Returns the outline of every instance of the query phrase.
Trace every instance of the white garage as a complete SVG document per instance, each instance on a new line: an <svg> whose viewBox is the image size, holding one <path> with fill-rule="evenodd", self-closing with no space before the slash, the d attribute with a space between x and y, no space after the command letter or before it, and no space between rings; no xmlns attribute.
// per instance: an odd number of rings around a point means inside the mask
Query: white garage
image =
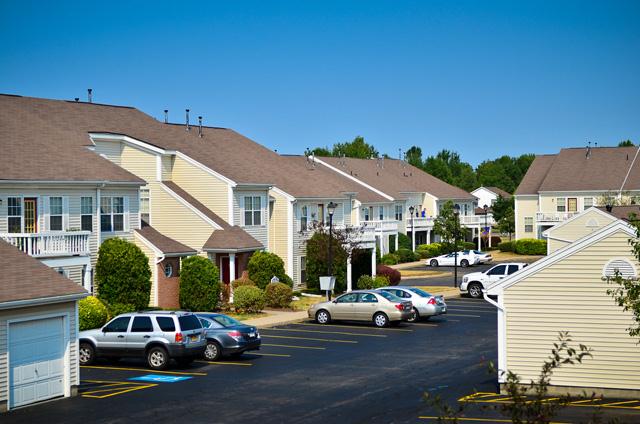
<svg viewBox="0 0 640 424"><path fill-rule="evenodd" d="M77 301L88 294L84 289L33 258L0 241L0 259L3 264L3 271L0 275L0 412L54 398L74 395L79 384L77 306Z"/></svg>

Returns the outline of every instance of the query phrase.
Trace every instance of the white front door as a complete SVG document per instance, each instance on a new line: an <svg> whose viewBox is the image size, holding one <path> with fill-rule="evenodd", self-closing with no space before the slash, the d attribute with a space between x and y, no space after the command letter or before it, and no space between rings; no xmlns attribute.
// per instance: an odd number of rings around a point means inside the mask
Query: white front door
<svg viewBox="0 0 640 424"><path fill-rule="evenodd" d="M16 407L64 395L65 341L64 321L63 317L50 318L11 323L9 327L9 336L8 340L9 352L9 374L10 408Z"/></svg>

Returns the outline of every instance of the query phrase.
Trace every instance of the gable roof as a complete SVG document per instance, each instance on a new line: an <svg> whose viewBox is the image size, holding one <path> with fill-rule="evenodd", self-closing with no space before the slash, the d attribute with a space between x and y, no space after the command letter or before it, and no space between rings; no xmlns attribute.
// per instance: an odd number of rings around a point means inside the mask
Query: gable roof
<svg viewBox="0 0 640 424"><path fill-rule="evenodd" d="M15 302L41 300L45 303L56 298L64 298L68 301L84 297L88 294L84 288L45 265L38 260L29 256L3 240L0 240L0 257L2 265L2 272L0 272L0 309L8 307Z"/></svg>
<svg viewBox="0 0 640 424"><path fill-rule="evenodd" d="M541 270L546 268L567 257L586 248L618 231L624 231L631 237L635 237L635 229L627 223L621 220L617 220L597 231L587 235L569 244L523 269L503 279L488 287L486 291L487 295L499 295L501 291L507 289L527 277Z"/></svg>
<svg viewBox="0 0 640 424"><path fill-rule="evenodd" d="M595 213L604 217L611 219L611 214L609 214L602 208L593 206L585 210L572 216L564 221L558 223L542 232L543 236L547 237L554 238L551 234L557 230L562 228L576 220L581 219L586 213L591 212Z"/></svg>
<svg viewBox="0 0 640 424"><path fill-rule="evenodd" d="M541 184L549 171L555 160L557 155L554 154L550 155L537 155L524 176L515 192L515 195L537 195Z"/></svg>
<svg viewBox="0 0 640 424"><path fill-rule="evenodd" d="M318 157L319 162L328 165L381 191L397 200L406 199L408 193L421 193L426 192L440 199L476 199L476 197L461 189L445 182L403 161L388 158L372 159L364 159L343 157Z"/></svg>
<svg viewBox="0 0 640 424"><path fill-rule="evenodd" d="M613 206L611 211L607 211L606 206L601 206L597 207L597 209L618 219L621 219L626 221L630 221L630 214L635 214L640 219L640 205L627 205L625 206Z"/></svg>
<svg viewBox="0 0 640 424"><path fill-rule="evenodd" d="M198 252L196 250L177 241L162 234L154 228L148 225L144 225L141 229L135 229L135 232L141 236L144 239L150 243L159 251L164 255L175 256L181 256L194 255Z"/></svg>
<svg viewBox="0 0 640 424"><path fill-rule="evenodd" d="M484 188L499 196L502 196L503 198L508 199L512 197L512 195L506 191L497 187L493 186L488 186Z"/></svg>

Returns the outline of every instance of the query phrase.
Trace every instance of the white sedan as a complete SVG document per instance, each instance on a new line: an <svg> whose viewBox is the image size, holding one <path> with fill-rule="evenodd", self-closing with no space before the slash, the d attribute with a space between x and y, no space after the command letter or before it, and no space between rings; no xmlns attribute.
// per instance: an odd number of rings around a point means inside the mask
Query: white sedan
<svg viewBox="0 0 640 424"><path fill-rule="evenodd" d="M432 258L427 260L427 264L432 267L445 266L454 266L456 262L456 255L452 253L447 254ZM465 267L478 264L479 262L479 256L471 253L470 251L461 251L457 253L457 265L461 267Z"/></svg>

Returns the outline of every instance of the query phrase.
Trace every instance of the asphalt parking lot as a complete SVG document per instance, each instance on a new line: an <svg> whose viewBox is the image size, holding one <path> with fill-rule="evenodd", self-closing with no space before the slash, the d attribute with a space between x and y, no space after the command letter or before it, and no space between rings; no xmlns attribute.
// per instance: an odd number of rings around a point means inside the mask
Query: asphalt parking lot
<svg viewBox="0 0 640 424"><path fill-rule="evenodd" d="M436 413L422 400L425 392L439 394L450 403L476 392L496 393L495 377L487 373L488 361L496 361L496 312L491 306L480 300L453 299L448 301L449 313L445 316L420 323L380 329L360 324L333 324L326 326L305 322L261 330L264 345L259 352L215 363L199 361L188 368L171 368L163 372L147 370L141 361L100 362L80 369L82 383L79 396L15 410L2 416L2 423L47 422L83 423L122 422L174 422L179 421L217 423L243 422L280 423L402 423L429 422ZM479 418L488 416L477 404L477 410L467 416ZM495 412L488 422L495 422Z"/></svg>

